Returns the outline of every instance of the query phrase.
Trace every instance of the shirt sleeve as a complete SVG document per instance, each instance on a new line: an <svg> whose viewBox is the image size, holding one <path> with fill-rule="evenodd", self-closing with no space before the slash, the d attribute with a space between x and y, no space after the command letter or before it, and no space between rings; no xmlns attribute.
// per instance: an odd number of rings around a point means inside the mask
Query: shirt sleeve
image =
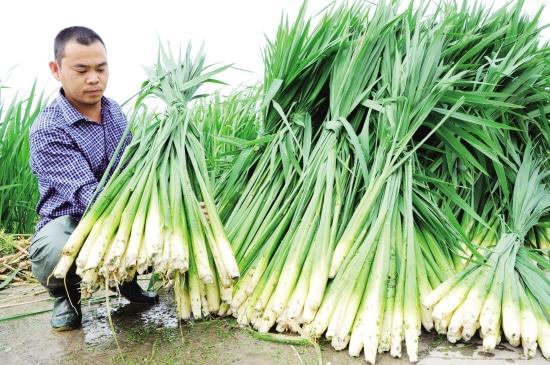
<svg viewBox="0 0 550 365"><path fill-rule="evenodd" d="M98 183L85 157L65 132L59 129L53 128L51 129L34 131L30 137L30 161L31 167L38 179L40 191L47 191L53 189L62 196L78 210L85 210L92 198Z"/></svg>

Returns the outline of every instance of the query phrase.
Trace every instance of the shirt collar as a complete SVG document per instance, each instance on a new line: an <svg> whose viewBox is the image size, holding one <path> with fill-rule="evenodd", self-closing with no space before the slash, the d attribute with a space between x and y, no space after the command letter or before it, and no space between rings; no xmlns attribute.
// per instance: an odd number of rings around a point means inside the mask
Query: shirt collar
<svg viewBox="0 0 550 365"><path fill-rule="evenodd" d="M57 99L66 122L71 125L83 120L95 123L98 123L85 116L76 109L68 100L65 96L63 88L60 88L58 97ZM106 113L108 112L111 105L109 100L104 96L102 96L101 103L101 111L102 121L106 121Z"/></svg>

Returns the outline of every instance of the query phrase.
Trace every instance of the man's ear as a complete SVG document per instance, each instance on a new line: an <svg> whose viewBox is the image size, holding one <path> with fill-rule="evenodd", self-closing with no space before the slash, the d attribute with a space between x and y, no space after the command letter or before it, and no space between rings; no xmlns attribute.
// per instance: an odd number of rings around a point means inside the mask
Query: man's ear
<svg viewBox="0 0 550 365"><path fill-rule="evenodd" d="M58 81L60 81L60 67L57 62L53 61L50 61L49 63L49 67L52 74L54 78Z"/></svg>

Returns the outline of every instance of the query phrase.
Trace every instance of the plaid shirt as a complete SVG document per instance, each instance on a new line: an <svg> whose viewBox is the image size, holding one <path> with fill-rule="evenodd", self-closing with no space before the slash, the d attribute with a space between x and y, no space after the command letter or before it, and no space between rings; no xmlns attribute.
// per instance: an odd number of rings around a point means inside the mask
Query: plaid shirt
<svg viewBox="0 0 550 365"><path fill-rule="evenodd" d="M113 100L103 97L101 101L101 115L102 123L97 123L84 116L68 102L62 89L57 98L43 110L31 128L30 135L30 163L33 173L38 179L40 198L36 209L41 218L36 227L36 232L54 218L67 215L79 220L90 203L94 192L112 157L126 127L127 120L119 105ZM131 141L129 137L124 147Z"/></svg>

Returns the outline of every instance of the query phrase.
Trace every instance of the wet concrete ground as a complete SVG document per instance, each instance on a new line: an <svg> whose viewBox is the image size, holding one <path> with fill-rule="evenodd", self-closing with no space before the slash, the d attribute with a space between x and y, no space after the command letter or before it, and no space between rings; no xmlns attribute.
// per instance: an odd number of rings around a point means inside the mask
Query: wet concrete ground
<svg viewBox="0 0 550 365"><path fill-rule="evenodd" d="M79 330L61 333L51 331L49 322L52 303L40 285L26 285L0 291L0 365L37 364L207 364L242 364L246 365L291 364L307 365L311 364L352 365L366 364L361 358L353 359L344 352L335 352L328 343L321 341L320 352L312 346L292 346L258 340L245 330L240 328L232 318L228 318L179 324L170 294L162 296L160 305L146 306L131 304L123 299L114 298L110 300L111 315L115 336L109 322L105 303L89 305L83 309L83 326ZM550 364L538 353L534 359L524 360L520 349L504 344L499 346L495 354L482 353L480 343L451 345L442 337L431 334L421 336L419 365L451 365L472 364L476 365L517 364L535 365ZM378 356L377 364L408 364L407 359L394 359L385 354ZM2 318L32 311L42 313L7 321Z"/></svg>

